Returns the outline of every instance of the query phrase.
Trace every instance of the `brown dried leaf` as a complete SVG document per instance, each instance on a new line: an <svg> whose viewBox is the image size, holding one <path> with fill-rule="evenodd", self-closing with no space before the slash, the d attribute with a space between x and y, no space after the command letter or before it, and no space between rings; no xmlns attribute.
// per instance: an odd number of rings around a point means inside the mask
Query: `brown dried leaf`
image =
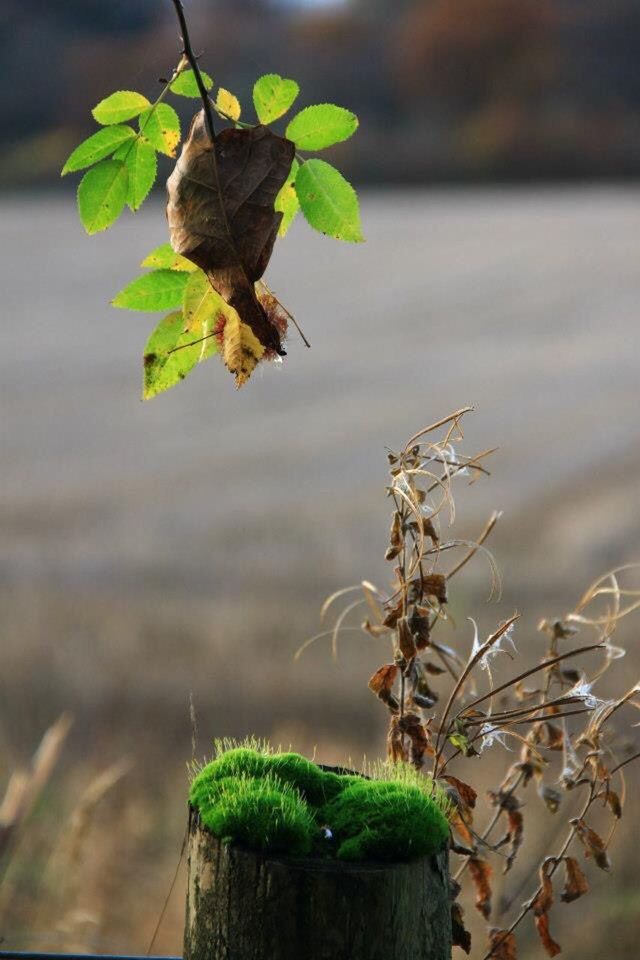
<svg viewBox="0 0 640 960"><path fill-rule="evenodd" d="M564 857L565 875L565 884L560 899L566 903L572 902L589 891L589 886L586 877L576 859L572 857Z"/></svg>
<svg viewBox="0 0 640 960"><path fill-rule="evenodd" d="M425 755L434 756L434 750L431 744L429 734L427 728L417 714L410 712L399 718L399 728L402 733L407 735L411 743L411 753L410 757L411 761L416 767L420 768L423 764Z"/></svg>
<svg viewBox="0 0 640 960"><path fill-rule="evenodd" d="M569 821L575 827L577 835L585 849L585 856L592 857L599 868L606 871L610 870L611 866L604 842L594 830L587 825L583 819L575 818Z"/></svg>
<svg viewBox="0 0 640 960"><path fill-rule="evenodd" d="M459 903L453 902L451 906L452 940L453 946L457 946L462 948L466 954L469 954L471 949L471 936L464 926L463 914L463 910Z"/></svg>
<svg viewBox="0 0 640 960"><path fill-rule="evenodd" d="M447 587L445 575L432 573L424 576L422 579L422 589L427 596L433 596L441 603L447 603Z"/></svg>
<svg viewBox="0 0 640 960"><path fill-rule="evenodd" d="M396 558L402 550L404 543L404 537L402 531L402 520L399 512L395 511L393 515L390 532L390 539L389 546L385 555L385 560L392 560Z"/></svg>
<svg viewBox="0 0 640 960"><path fill-rule="evenodd" d="M221 131L212 143L206 128L204 112L200 111L194 118L180 156L167 184L168 196L167 212L171 243L174 250L204 270L212 286L237 313L265 349L282 354L280 332L268 316L256 293L255 285L267 268L282 216L274 210L275 198L287 179L295 152L293 143L274 134L264 126L242 129L228 128Z"/></svg>
<svg viewBox="0 0 640 960"><path fill-rule="evenodd" d="M607 790L606 797L606 801L613 815L616 819L620 819L622 816L622 804L619 795L615 791Z"/></svg>
<svg viewBox="0 0 640 960"><path fill-rule="evenodd" d="M524 838L524 824L522 815L520 811L520 803L515 794L490 791L487 792L494 806L499 806L501 810L507 812L508 830L500 843L510 843L510 848L503 873L507 873L511 868Z"/></svg>
<svg viewBox="0 0 640 960"><path fill-rule="evenodd" d="M512 932L495 928L492 928L489 932L489 952L492 960L517 960L517 946L515 936Z"/></svg>
<svg viewBox="0 0 640 960"><path fill-rule="evenodd" d="M546 735L546 739L543 742L545 747L550 750L556 751L560 751L563 749L564 739L564 732L562 728L557 725L550 722L545 722L544 727Z"/></svg>
<svg viewBox="0 0 640 960"><path fill-rule="evenodd" d="M438 779L445 781L454 788L462 804L469 810L473 810L476 806L477 792L474 788L452 775L444 775ZM458 802L457 806L461 805Z"/></svg>
<svg viewBox="0 0 640 960"><path fill-rule="evenodd" d="M547 913L535 916L535 924L543 946L548 956L553 957L562 952L560 945L552 939L549 929L549 918Z"/></svg>
<svg viewBox="0 0 640 960"><path fill-rule="evenodd" d="M369 680L369 688L385 703L395 712L400 708L397 699L393 696L392 689L398 673L398 665L391 663L380 667Z"/></svg>
<svg viewBox="0 0 640 960"><path fill-rule="evenodd" d="M399 717L396 715L391 717L389 729L387 737L387 753L390 760L395 763L408 761L409 757L403 734L399 724Z"/></svg>
<svg viewBox="0 0 640 960"><path fill-rule="evenodd" d="M475 906L484 917L485 919L489 919L491 912L491 899L492 893L490 883L490 879L493 871L490 865L486 860L475 857L471 857L468 862L470 873L476 892Z"/></svg>
<svg viewBox="0 0 640 960"><path fill-rule="evenodd" d="M413 659L416 655L417 651L416 645L406 616L399 619L397 627L398 647L404 659L408 661Z"/></svg>

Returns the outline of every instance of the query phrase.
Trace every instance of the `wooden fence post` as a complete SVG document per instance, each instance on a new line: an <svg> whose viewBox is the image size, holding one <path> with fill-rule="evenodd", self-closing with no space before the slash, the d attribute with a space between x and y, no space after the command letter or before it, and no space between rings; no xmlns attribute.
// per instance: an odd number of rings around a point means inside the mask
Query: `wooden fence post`
<svg viewBox="0 0 640 960"><path fill-rule="evenodd" d="M402 864L350 863L326 860L298 860L261 855L220 841L200 825L198 814L191 810L189 826L188 883L184 951L184 960L451 960L451 927L447 852Z"/></svg>

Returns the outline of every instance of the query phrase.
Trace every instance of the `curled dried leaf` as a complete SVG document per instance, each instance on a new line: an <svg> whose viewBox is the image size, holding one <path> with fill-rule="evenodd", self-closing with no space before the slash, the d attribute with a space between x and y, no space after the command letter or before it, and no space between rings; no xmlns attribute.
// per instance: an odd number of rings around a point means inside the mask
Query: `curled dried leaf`
<svg viewBox="0 0 640 960"><path fill-rule="evenodd" d="M545 913L535 917L535 924L543 946L548 956L553 957L562 952L560 945L552 938L549 929L549 915Z"/></svg>
<svg viewBox="0 0 640 960"><path fill-rule="evenodd" d="M407 735L411 744L410 760L418 769L423 765L425 755L434 756L434 751L430 741L430 737L426 726L418 715L412 712L404 714L399 720L399 728L402 733Z"/></svg>
<svg viewBox="0 0 640 960"><path fill-rule="evenodd" d="M393 715L391 719L387 737L387 752L389 760L394 763L409 761L409 756L404 737L403 732L400 728L398 715Z"/></svg>
<svg viewBox="0 0 640 960"><path fill-rule="evenodd" d="M493 928L489 932L489 954L493 960L517 960L517 946L515 936L511 931Z"/></svg>
<svg viewBox="0 0 640 960"><path fill-rule="evenodd" d="M379 668L369 680L369 687L372 691L375 694L395 712L399 709L399 704L392 691L399 669L395 663L385 664Z"/></svg>
<svg viewBox="0 0 640 960"><path fill-rule="evenodd" d="M446 577L442 574L431 573L426 575L422 579L422 589L425 595L434 597L439 603L447 603L447 588Z"/></svg>
<svg viewBox="0 0 640 960"><path fill-rule="evenodd" d="M575 828L576 834L583 845L585 852L585 856L593 858L598 867L603 870L609 871L611 866L604 842L596 832L586 824L584 820L580 818L575 818L569 821Z"/></svg>
<svg viewBox="0 0 640 960"><path fill-rule="evenodd" d="M560 899L566 903L572 902L589 891L589 886L585 875L575 858L568 856L564 858L565 876L565 884Z"/></svg>
<svg viewBox="0 0 640 960"><path fill-rule="evenodd" d="M390 532L390 539L389 546L385 555L385 560L393 560L399 555L404 545L404 538L402 530L402 520L399 512L395 511L393 515Z"/></svg>
<svg viewBox="0 0 640 960"><path fill-rule="evenodd" d="M417 655L417 648L408 621L408 617L401 617L398 622L397 629L398 646L401 653L405 660L411 660Z"/></svg>
<svg viewBox="0 0 640 960"><path fill-rule="evenodd" d="M489 919L491 912L491 900L492 894L490 882L492 874L492 869L490 865L486 860L475 857L471 857L468 862L470 873L476 892L475 906L484 917L485 919Z"/></svg>

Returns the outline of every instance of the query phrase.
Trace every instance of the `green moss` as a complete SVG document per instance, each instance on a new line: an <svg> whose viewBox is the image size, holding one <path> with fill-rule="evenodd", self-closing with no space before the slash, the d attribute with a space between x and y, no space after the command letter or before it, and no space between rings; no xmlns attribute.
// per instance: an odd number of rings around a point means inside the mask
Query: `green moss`
<svg viewBox="0 0 640 960"><path fill-rule="evenodd" d="M236 842L255 850L273 853L284 853L295 856L304 856L310 852L317 827L311 811L298 792L289 786L269 777L258 779L242 777L230 777L219 781L215 791L215 800L200 811L202 822L214 834L224 840Z"/></svg>
<svg viewBox="0 0 640 960"><path fill-rule="evenodd" d="M431 853L443 848L449 833L445 805L428 780L410 769L385 766L374 772L375 779L326 771L297 753L272 753L267 745L251 742L250 746L218 745L219 756L199 771L192 781L188 800L199 811L203 823L217 836L265 852L302 856L335 856L347 860L403 861ZM331 837L324 836L321 826L330 828Z"/></svg>
<svg viewBox="0 0 640 960"><path fill-rule="evenodd" d="M322 817L332 831L338 844L337 855L339 859L361 860L401 861L435 853L444 847L449 835L448 821L437 803L418 787L397 782L364 780L349 786L323 808Z"/></svg>

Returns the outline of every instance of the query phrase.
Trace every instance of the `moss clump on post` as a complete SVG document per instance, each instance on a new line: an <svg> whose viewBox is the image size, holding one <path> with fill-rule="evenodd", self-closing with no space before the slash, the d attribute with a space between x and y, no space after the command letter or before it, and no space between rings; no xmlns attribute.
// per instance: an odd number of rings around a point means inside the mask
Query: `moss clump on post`
<svg viewBox="0 0 640 960"><path fill-rule="evenodd" d="M198 811L202 824L217 838L258 852L303 857L357 861L404 862L441 851L445 847L449 834L446 806L428 780L413 778L406 771L385 767L373 779L325 770L296 753L270 753L266 748L240 747L227 750L199 771L192 783L189 798L192 807Z"/></svg>

